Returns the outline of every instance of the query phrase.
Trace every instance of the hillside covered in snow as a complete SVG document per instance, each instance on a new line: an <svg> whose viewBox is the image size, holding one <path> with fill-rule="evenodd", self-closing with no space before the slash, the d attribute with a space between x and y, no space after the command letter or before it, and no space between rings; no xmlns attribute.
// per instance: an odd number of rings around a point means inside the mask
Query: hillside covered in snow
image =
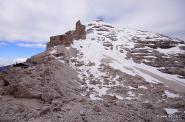
<svg viewBox="0 0 185 122"><path fill-rule="evenodd" d="M43 52L37 55L31 57L24 63L18 64L4 72L0 73L0 121L24 121L35 122L50 121L54 122L62 121L73 122L71 121L84 122L102 122L133 121L137 122L152 121L184 121L185 103L185 42L181 40L156 33L145 31L116 27L102 21L93 21L84 25L78 20L75 30L69 31L62 35L52 36L47 45L47 49Z"/></svg>

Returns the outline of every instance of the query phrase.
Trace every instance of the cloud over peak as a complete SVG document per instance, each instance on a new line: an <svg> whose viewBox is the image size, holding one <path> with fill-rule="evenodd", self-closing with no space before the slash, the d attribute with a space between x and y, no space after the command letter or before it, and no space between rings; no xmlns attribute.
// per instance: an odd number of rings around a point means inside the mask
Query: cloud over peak
<svg viewBox="0 0 185 122"><path fill-rule="evenodd" d="M40 43L49 41L49 36L63 33L74 27L74 23L80 18L83 22L87 22L98 18L102 18L106 21L123 27L130 28L140 29L152 31L159 32L166 34L172 34L172 36L180 37L185 39L182 35L185 35L185 27L185 15L182 13L185 9L185 4L184 0L140 0L138 3L138 0L77 0L41 0L0 0L1 4L0 5L1 10L0 13L1 18L0 19L1 28L0 29L0 40L7 41L15 41L40 42Z"/></svg>

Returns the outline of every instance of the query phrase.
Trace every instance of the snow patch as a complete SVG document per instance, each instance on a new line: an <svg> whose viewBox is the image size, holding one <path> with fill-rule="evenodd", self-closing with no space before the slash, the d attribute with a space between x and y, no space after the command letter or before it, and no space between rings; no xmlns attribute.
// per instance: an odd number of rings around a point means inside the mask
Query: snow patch
<svg viewBox="0 0 185 122"><path fill-rule="evenodd" d="M167 55L170 54L174 54L181 53L181 54L185 53L185 51L180 49L179 46L175 46L177 47L168 48L170 49L165 49L157 48L156 51L160 51L158 52L163 53Z"/></svg>
<svg viewBox="0 0 185 122"><path fill-rule="evenodd" d="M177 110L179 109L168 108L164 108L164 110L168 113L166 114L171 115L179 111Z"/></svg>
<svg viewBox="0 0 185 122"><path fill-rule="evenodd" d="M28 59L26 58L17 58L13 60L13 63L22 63L26 61Z"/></svg>
<svg viewBox="0 0 185 122"><path fill-rule="evenodd" d="M165 95L166 93L167 97L172 98L176 98L180 96L177 94L172 93L167 90L165 90Z"/></svg>
<svg viewBox="0 0 185 122"><path fill-rule="evenodd" d="M135 95L132 91L128 91L127 94L131 97L135 97Z"/></svg>
<svg viewBox="0 0 185 122"><path fill-rule="evenodd" d="M139 86L138 88L145 89L147 89L147 87L142 85L143 86Z"/></svg>

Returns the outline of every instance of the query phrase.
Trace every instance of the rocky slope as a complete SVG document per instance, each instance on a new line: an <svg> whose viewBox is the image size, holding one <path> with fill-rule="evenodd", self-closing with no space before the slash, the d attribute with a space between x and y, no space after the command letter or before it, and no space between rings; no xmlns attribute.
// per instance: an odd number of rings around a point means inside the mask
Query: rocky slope
<svg viewBox="0 0 185 122"><path fill-rule="evenodd" d="M0 122L22 122L26 121L33 122L110 122L115 122L132 121L137 122L154 121L176 121L180 122L185 120L185 42L181 40L165 36L160 34L144 31L114 27L101 21L94 21L85 25L81 24L78 20L75 30L69 31L62 35L54 36L50 38L50 42L48 42L46 51L30 58L24 63L12 67L0 74Z"/></svg>

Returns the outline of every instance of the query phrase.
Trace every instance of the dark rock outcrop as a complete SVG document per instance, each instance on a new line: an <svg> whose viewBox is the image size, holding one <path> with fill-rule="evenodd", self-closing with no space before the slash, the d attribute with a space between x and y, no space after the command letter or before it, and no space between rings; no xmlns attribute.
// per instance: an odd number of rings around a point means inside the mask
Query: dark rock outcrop
<svg viewBox="0 0 185 122"><path fill-rule="evenodd" d="M86 36L85 25L82 25L80 21L81 20L77 21L76 25L76 29L71 31L69 31L62 35L59 35L50 37L50 42L47 43L47 48L53 47L57 45L69 45L74 41L72 40L86 39Z"/></svg>
<svg viewBox="0 0 185 122"><path fill-rule="evenodd" d="M76 29L73 34L75 40L76 39L77 40L82 39L86 39L86 35L85 26L84 24L83 26L79 20L76 24Z"/></svg>

